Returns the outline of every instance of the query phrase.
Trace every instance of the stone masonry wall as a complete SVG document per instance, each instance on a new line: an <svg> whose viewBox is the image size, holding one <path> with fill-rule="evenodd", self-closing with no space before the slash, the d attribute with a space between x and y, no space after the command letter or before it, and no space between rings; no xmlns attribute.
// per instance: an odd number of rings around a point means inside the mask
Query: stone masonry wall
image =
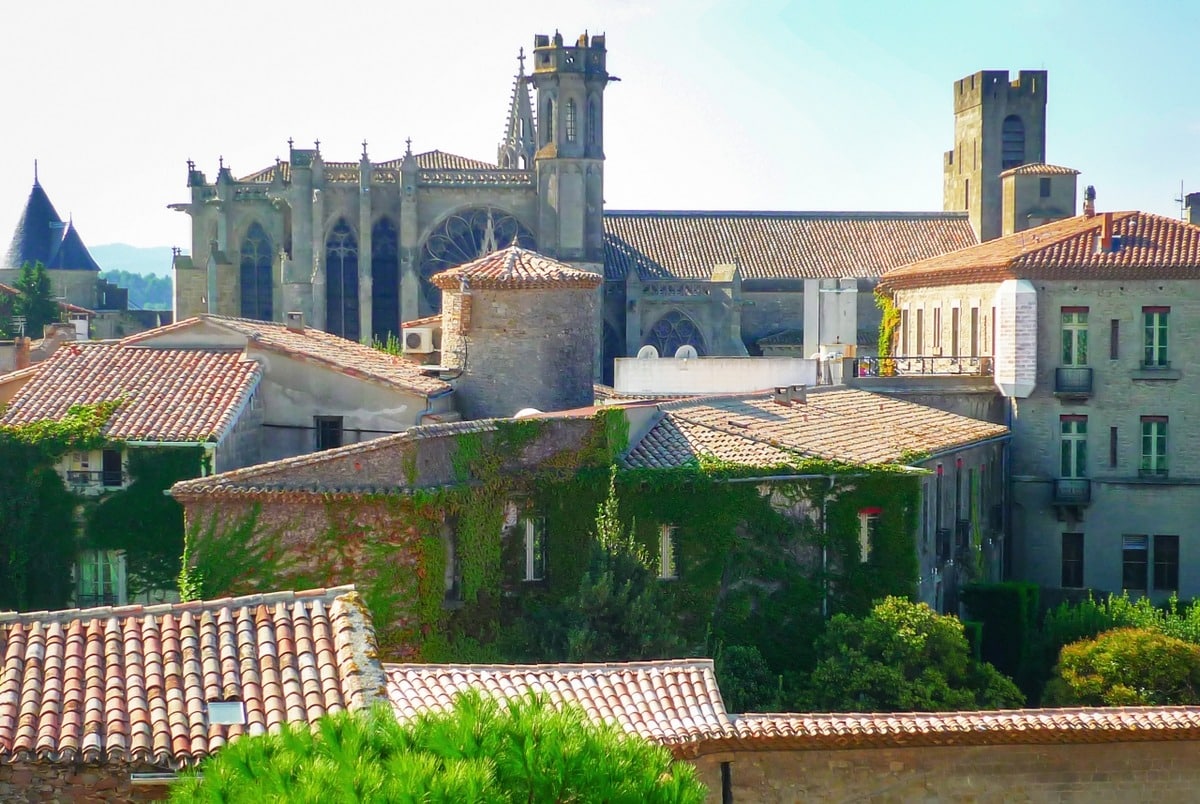
<svg viewBox="0 0 1200 804"><path fill-rule="evenodd" d="M153 801L165 799L169 791L166 786L132 786L130 782L130 767L118 765L72 765L44 763L18 762L0 764L0 801L20 803L27 802L73 802L77 804L123 804L127 802ZM162 770L150 767L138 767L131 770L146 772Z"/></svg>
<svg viewBox="0 0 1200 804"><path fill-rule="evenodd" d="M739 804L789 804L802 801L939 802L1114 802L1153 801L1157 804L1194 801L1200 782L1200 744L1193 742L1138 742L1087 745L1014 745L757 752L743 752L699 758L695 762L705 783L709 786L709 802L721 802L721 761L731 761L733 801Z"/></svg>

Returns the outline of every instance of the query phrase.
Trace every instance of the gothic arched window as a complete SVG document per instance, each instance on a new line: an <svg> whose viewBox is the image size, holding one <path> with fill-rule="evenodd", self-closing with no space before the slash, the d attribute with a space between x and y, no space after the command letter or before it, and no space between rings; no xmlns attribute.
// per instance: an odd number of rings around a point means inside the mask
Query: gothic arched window
<svg viewBox="0 0 1200 804"><path fill-rule="evenodd" d="M344 217L336 222L326 241L326 331L354 341L359 340L358 277L358 248L356 235Z"/></svg>
<svg viewBox="0 0 1200 804"><path fill-rule="evenodd" d="M390 334L400 335L400 296L397 228L390 219L382 218L372 227L372 336L384 344Z"/></svg>
<svg viewBox="0 0 1200 804"><path fill-rule="evenodd" d="M240 315L244 318L266 321L272 320L273 314L272 295L273 291L272 274L273 252L271 240L260 223L253 222L242 239L240 254L240 284L241 306Z"/></svg>
<svg viewBox="0 0 1200 804"><path fill-rule="evenodd" d="M577 134L576 105L574 99L568 99L565 108L565 133L567 142L575 142Z"/></svg>
<svg viewBox="0 0 1200 804"><path fill-rule="evenodd" d="M506 248L514 243L525 249L534 249L536 245L532 232L512 216L499 210L483 208L465 210L447 218L429 235L422 248L419 269L421 281L420 315L425 316L439 312L441 308L441 291L429 281L433 275L447 269L469 262L495 250Z"/></svg>
<svg viewBox="0 0 1200 804"><path fill-rule="evenodd" d="M1016 115L1009 115L1004 120L1002 126L1002 169L1005 170L1025 164L1025 133L1023 123L1020 117Z"/></svg>
<svg viewBox="0 0 1200 804"><path fill-rule="evenodd" d="M661 357L672 358L681 346L692 345L700 356L706 355L703 334L690 317L676 310L672 310L660 318L649 331L643 345L653 345Z"/></svg>

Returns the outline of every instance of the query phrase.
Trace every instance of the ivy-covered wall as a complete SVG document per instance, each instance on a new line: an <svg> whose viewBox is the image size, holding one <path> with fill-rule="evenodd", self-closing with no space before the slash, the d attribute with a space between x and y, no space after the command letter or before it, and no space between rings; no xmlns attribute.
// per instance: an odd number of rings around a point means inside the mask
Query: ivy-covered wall
<svg viewBox="0 0 1200 804"><path fill-rule="evenodd" d="M613 409L588 420L533 419L498 423L496 429L395 441L386 452L348 454L347 473L400 472L405 480L392 491L330 494L298 488L181 497L187 513L190 563L205 577L197 592L209 596L263 589L356 583L363 591L380 634L384 658L438 661L537 661L536 642L528 637L540 607L575 591L586 569L597 509L608 489L609 469L628 445L628 425L623 411ZM919 481L914 475L813 461L771 469L721 465L617 472L620 517L656 558L661 525L674 525L678 579L663 580L682 642L694 653L712 651L717 644L755 644L779 673L805 668L825 613L865 611L882 594L914 594ZM546 578L537 582L524 582L524 543L519 521L525 515L544 517L547 543ZM867 560L860 554L860 510L878 510L880 519ZM239 529L257 556L237 555L238 573L224 572Z"/></svg>

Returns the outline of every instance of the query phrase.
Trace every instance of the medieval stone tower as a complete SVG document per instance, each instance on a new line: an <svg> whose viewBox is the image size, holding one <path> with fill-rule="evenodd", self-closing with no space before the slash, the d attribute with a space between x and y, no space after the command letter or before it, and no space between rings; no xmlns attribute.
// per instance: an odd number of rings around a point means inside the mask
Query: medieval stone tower
<svg viewBox="0 0 1200 804"><path fill-rule="evenodd" d="M1021 71L1014 82L1007 71L981 71L954 83L955 138L953 148L944 155L944 209L948 211L966 210L973 228L981 242L999 237L1002 231L1002 198L1001 173L1022 165L1046 162L1046 131L1047 71Z"/></svg>
<svg viewBox="0 0 1200 804"><path fill-rule="evenodd" d="M605 37L583 35L572 45L565 45L562 35L556 32L553 36L537 35L535 41L532 80L537 95L538 145L534 160L538 195L538 247L540 252L602 274L604 257L603 202L603 102L605 86L611 79L606 70Z"/></svg>

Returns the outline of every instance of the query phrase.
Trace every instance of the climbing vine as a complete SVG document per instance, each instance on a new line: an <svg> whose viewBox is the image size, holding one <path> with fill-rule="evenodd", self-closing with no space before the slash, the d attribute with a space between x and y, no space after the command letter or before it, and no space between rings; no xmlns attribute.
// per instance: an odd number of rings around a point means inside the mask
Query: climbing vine
<svg viewBox="0 0 1200 804"><path fill-rule="evenodd" d="M892 358L896 334L901 322L900 312L896 307L890 294L876 287L875 294L875 302L881 313L881 317L877 348L877 353L880 360L880 375L889 376L894 372L894 362L886 358Z"/></svg>

